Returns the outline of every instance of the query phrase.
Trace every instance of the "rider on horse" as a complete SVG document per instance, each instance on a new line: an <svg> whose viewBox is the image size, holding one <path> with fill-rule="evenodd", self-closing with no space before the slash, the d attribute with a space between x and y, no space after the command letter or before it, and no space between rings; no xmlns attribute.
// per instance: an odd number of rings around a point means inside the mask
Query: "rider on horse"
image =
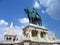
<svg viewBox="0 0 60 45"><path fill-rule="evenodd" d="M28 16L29 20L30 23L35 24L39 24L37 25L42 26L42 21L40 16L37 12L35 8L32 8L34 9L30 12L28 9L24 9L24 10Z"/></svg>

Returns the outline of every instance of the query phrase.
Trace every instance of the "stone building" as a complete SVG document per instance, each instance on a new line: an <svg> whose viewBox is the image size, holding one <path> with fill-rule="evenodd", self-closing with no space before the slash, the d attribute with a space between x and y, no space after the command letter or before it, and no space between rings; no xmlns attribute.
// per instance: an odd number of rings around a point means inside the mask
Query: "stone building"
<svg viewBox="0 0 60 45"><path fill-rule="evenodd" d="M20 39L17 34L14 33L14 27L12 22L9 28L9 30L4 36L4 41L2 42L0 42L0 45L60 45L60 41L57 41L55 33L54 36L53 34L50 40L48 37L48 29L42 26L38 26L33 24L30 24L23 28L22 31L23 29L24 40L20 40Z"/></svg>
<svg viewBox="0 0 60 45"><path fill-rule="evenodd" d="M4 36L4 41L2 42L0 42L0 45L60 45L60 40L59 42L56 38L56 34L52 34L51 36L52 36L49 40L48 35L48 29L42 26L42 22L41 18L37 12L35 8L33 8L33 9L30 13L29 9L24 9L26 14L28 15L29 21L29 25L26 26L22 29L23 31L22 35L23 34L24 35L24 39L22 40L20 40L21 38L20 39L18 35L14 33L14 29L13 22L11 24L8 31ZM30 23L31 23L31 24L30 25ZM36 25L35 26L35 24L36 24ZM37 25L38 24L40 25ZM17 29L17 31L18 31L18 30Z"/></svg>
<svg viewBox="0 0 60 45"><path fill-rule="evenodd" d="M14 33L14 27L12 22L11 24L8 31L4 36L4 41L2 42L0 42L0 45L10 45L14 43L15 42L20 42L20 38L18 37L19 36Z"/></svg>
<svg viewBox="0 0 60 45"><path fill-rule="evenodd" d="M23 27L24 40L24 45L60 45L60 41L57 41L56 36L54 33L50 39L48 37L48 29L42 26L38 26L33 24L29 24L29 25L24 28Z"/></svg>

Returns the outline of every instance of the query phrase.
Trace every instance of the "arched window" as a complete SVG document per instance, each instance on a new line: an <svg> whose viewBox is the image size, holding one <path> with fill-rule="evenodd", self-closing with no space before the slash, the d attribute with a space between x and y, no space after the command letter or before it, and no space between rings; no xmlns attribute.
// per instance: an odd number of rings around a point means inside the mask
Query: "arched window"
<svg viewBox="0 0 60 45"><path fill-rule="evenodd" d="M8 40L8 37L5 39Z"/></svg>
<svg viewBox="0 0 60 45"><path fill-rule="evenodd" d="M15 38L13 38L13 41L15 41Z"/></svg>
<svg viewBox="0 0 60 45"><path fill-rule="evenodd" d="M34 30L32 30L32 36L35 37L36 36L37 38L38 31Z"/></svg>
<svg viewBox="0 0 60 45"><path fill-rule="evenodd" d="M11 37L7 37L6 39L7 41L11 41Z"/></svg>
<svg viewBox="0 0 60 45"><path fill-rule="evenodd" d="M46 34L45 32L41 32L40 34L41 38L43 38L47 35Z"/></svg>
<svg viewBox="0 0 60 45"><path fill-rule="evenodd" d="M40 33L41 38L43 38L43 32Z"/></svg>
<svg viewBox="0 0 60 45"><path fill-rule="evenodd" d="M11 40L11 37L9 37L9 40Z"/></svg>

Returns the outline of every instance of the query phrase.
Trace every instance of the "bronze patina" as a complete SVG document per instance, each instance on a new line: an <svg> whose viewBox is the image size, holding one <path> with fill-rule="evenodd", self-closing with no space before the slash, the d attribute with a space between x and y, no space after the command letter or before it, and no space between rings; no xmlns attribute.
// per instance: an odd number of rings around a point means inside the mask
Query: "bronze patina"
<svg viewBox="0 0 60 45"><path fill-rule="evenodd" d="M37 12L37 11L34 7L33 9L30 13L30 10L28 9L29 8L25 9L24 10L28 17L29 21L29 23L35 24L41 26L42 26L42 22L41 17Z"/></svg>

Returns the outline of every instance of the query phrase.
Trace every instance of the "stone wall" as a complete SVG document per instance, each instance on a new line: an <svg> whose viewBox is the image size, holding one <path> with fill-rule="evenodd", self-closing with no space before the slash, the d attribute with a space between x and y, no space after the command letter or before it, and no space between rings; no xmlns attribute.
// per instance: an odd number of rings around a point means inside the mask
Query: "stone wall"
<svg viewBox="0 0 60 45"><path fill-rule="evenodd" d="M4 44L0 43L0 45L60 45L60 43L53 43L41 42L36 42L28 40L26 40L24 41L19 43L9 44Z"/></svg>
<svg viewBox="0 0 60 45"><path fill-rule="evenodd" d="M24 43L26 43L28 45L60 45L60 43L55 43L57 42L53 43L49 43L45 42L40 42L28 41L24 41Z"/></svg>
<svg viewBox="0 0 60 45"><path fill-rule="evenodd" d="M0 44L1 45L22 45L19 43L15 44Z"/></svg>

